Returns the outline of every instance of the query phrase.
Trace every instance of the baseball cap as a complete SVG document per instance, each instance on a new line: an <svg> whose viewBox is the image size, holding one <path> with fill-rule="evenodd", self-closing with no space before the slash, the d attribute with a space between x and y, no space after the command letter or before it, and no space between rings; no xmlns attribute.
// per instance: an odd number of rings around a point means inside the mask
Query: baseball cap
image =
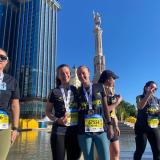
<svg viewBox="0 0 160 160"><path fill-rule="evenodd" d="M106 80L110 78L111 77L114 79L118 79L119 78L113 71L109 70L105 70L101 73L99 81L100 83L104 83L105 81Z"/></svg>

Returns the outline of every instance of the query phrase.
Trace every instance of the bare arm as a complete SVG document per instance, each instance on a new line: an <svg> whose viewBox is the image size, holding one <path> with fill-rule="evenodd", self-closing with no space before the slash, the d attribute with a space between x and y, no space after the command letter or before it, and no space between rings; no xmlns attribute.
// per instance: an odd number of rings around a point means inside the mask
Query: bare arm
<svg viewBox="0 0 160 160"><path fill-rule="evenodd" d="M12 115L13 119L12 126L18 128L19 124L20 109L19 99L13 99L11 103L11 107Z"/></svg>
<svg viewBox="0 0 160 160"><path fill-rule="evenodd" d="M146 93L144 97L145 98L140 99L142 98L138 97L136 99L138 109L143 109L147 103L147 102L154 93L155 89L155 87L149 87L147 91L146 89Z"/></svg>
<svg viewBox="0 0 160 160"><path fill-rule="evenodd" d="M110 113L108 109L107 97L105 96L103 99L103 104L105 116L107 123L108 127L108 131L107 135L108 139L111 139L112 138L114 134L113 127L112 128Z"/></svg>
<svg viewBox="0 0 160 160"><path fill-rule="evenodd" d="M65 114L64 117L58 118L52 113L53 107L54 107L53 103L51 103L48 101L47 100L46 114L49 119L61 125L65 125L67 121L67 118Z"/></svg>
<svg viewBox="0 0 160 160"><path fill-rule="evenodd" d="M55 121L56 118L52 112L53 108L53 103L51 103L48 101L47 100L46 113L47 116L50 120Z"/></svg>
<svg viewBox="0 0 160 160"><path fill-rule="evenodd" d="M120 130L118 124L118 119L116 115L112 120L113 120L113 124L114 130L115 133L113 134L117 134L115 135L120 136Z"/></svg>
<svg viewBox="0 0 160 160"><path fill-rule="evenodd" d="M136 101L137 101L137 105L138 109L143 109L147 103L148 99L149 101L150 96L146 95L145 96L145 97L141 99L140 98L139 96Z"/></svg>
<svg viewBox="0 0 160 160"><path fill-rule="evenodd" d="M105 117L108 122L112 120L111 119L109 109L107 102L107 98L106 95L103 99L103 105L104 109Z"/></svg>
<svg viewBox="0 0 160 160"><path fill-rule="evenodd" d="M118 127L118 119L116 115L115 116L113 119L113 123L115 124L112 124L116 127Z"/></svg>
<svg viewBox="0 0 160 160"><path fill-rule="evenodd" d="M14 130L12 131L11 136L11 143L15 143L13 142L15 141L18 134L17 129L19 125L19 120L20 112L20 108L19 99L13 99L11 103L11 110L13 119L12 126Z"/></svg>

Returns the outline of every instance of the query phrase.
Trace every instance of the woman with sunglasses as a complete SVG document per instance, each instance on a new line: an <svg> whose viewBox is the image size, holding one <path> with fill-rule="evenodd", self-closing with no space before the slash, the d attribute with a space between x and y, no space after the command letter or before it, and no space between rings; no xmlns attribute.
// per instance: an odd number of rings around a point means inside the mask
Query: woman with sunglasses
<svg viewBox="0 0 160 160"><path fill-rule="evenodd" d="M160 130L159 125L160 107L160 103L157 97L154 96L155 91L157 90L157 84L153 81L148 81L145 85L143 90L143 94L136 97L136 99L138 110L137 120L135 124L135 133L136 137L135 138L136 146L136 150L134 154L134 160L141 160L141 159L146 147L147 141L148 140L151 146L152 151L153 155L153 160L160 160Z"/></svg>
<svg viewBox="0 0 160 160"><path fill-rule="evenodd" d="M61 64L57 69L57 79L56 88L52 90L49 96L46 109L46 115L54 122L53 124L51 136L51 148L52 152L53 160L64 160L65 158L65 151L67 155L67 160L77 160L79 159L81 154L78 142L78 136L77 138L78 128L78 104L77 89L73 86L69 84L70 78L70 69L68 65L66 64ZM54 113L53 115L53 111L54 109Z"/></svg>
<svg viewBox="0 0 160 160"><path fill-rule="evenodd" d="M2 49L0 49L0 159L2 160L6 160L8 152L9 152L10 145L14 142L18 134L18 127L20 110L19 99L20 98L19 93L19 89L17 81L12 77L4 72L4 70L8 62L8 60L7 53ZM12 116L12 132L11 129L10 123L11 121L11 114Z"/></svg>
<svg viewBox="0 0 160 160"><path fill-rule="evenodd" d="M93 84L90 80L90 72L87 66L80 66L77 71L77 74L80 81L82 85L79 89L79 133L78 137L79 141L79 144L83 153L84 157L85 160L94 160L93 156L94 146L95 144L99 157L100 160L109 160L109 143L107 138L106 133L104 130L104 124L108 124L110 135L111 136L112 136L111 127L111 122L108 110L107 102L107 98L102 84Z"/></svg>

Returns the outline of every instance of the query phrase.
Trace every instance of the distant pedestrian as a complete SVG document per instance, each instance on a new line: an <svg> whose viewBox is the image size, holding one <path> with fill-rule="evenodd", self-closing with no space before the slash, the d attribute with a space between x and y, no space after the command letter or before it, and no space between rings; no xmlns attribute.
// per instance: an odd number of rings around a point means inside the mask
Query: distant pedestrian
<svg viewBox="0 0 160 160"><path fill-rule="evenodd" d="M8 62L8 57L6 52L2 49L0 49L0 160L6 160L11 144L13 144L18 134L18 127L19 121L20 107L19 100L20 96L19 93L19 89L17 81L11 76L3 72Z"/></svg>
<svg viewBox="0 0 160 160"><path fill-rule="evenodd" d="M64 160L65 158L65 150L67 154L67 160L77 160L79 159L81 154L77 136L78 128L78 107L77 94L77 90L74 86L70 85L69 86L70 76L70 70L68 65L64 64L61 64L57 69L57 87L51 91L51 92L48 99L46 110L46 114L53 122L53 124L51 136L51 148L52 150L53 160Z"/></svg>
<svg viewBox="0 0 160 160"><path fill-rule="evenodd" d="M137 106L138 110L137 120L135 124L135 133L136 137L135 138L136 146L136 150L134 154L134 160L141 160L141 159L146 147L147 141L148 140L151 146L151 147L153 154L153 160L160 160L160 130L159 126L160 108L160 103L157 97L154 96L155 91L156 93L157 88L157 84L153 81L148 81L145 85L144 87L143 94L136 97Z"/></svg>
<svg viewBox="0 0 160 160"><path fill-rule="evenodd" d="M109 115L107 103L107 97L105 93L104 88L102 84L92 84L90 80L90 73L89 69L85 66L80 66L77 71L77 73L78 77L81 82L82 85L79 89L79 105L80 103L79 110L79 133L78 137L79 141L79 144L83 153L84 157L85 160L93 160L94 153L94 147L95 145L99 156L99 160L109 160L109 143L107 138L106 133L104 130L104 124L108 124L109 132L110 136L112 136L111 124L111 120Z"/></svg>
<svg viewBox="0 0 160 160"><path fill-rule="evenodd" d="M101 74L98 82L103 84L104 85L107 97L108 107L110 113L112 125L113 127L114 135L110 140L110 160L119 160L120 158L120 147L119 140L120 130L118 124L118 119L116 115L116 108L120 103L122 101L122 97L120 95L116 95L115 92L115 80L119 78L115 73L110 70L104 70Z"/></svg>

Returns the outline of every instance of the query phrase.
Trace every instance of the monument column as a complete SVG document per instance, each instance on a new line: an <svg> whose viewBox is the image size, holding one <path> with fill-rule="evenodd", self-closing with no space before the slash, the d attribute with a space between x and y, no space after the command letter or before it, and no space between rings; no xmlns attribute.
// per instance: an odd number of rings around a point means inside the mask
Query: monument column
<svg viewBox="0 0 160 160"><path fill-rule="evenodd" d="M94 18L94 26L95 42L95 50L94 65L94 77L93 81L95 84L98 80L100 75L105 68L105 58L103 54L102 39L102 34L103 30L101 28L101 18L99 13L98 12L94 13L96 12L93 12Z"/></svg>

